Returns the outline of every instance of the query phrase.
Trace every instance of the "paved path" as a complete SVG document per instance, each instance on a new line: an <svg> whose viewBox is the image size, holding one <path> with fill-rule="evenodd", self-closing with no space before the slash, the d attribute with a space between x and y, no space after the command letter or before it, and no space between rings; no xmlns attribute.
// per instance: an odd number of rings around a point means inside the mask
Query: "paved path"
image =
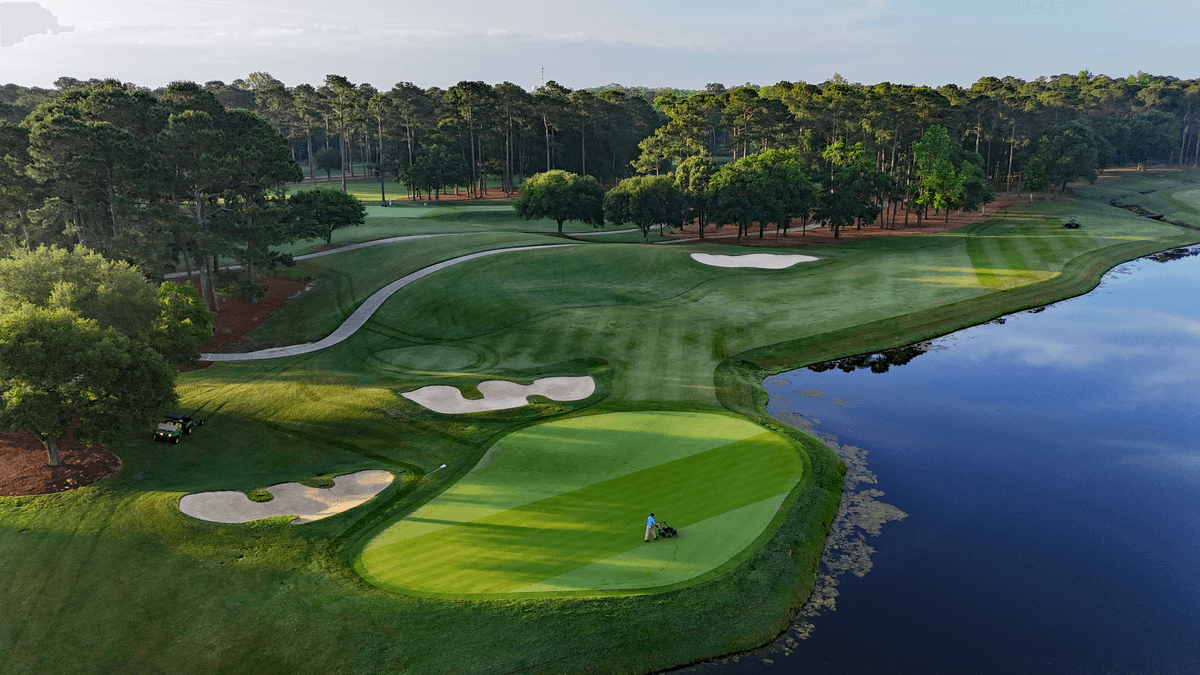
<svg viewBox="0 0 1200 675"><path fill-rule="evenodd" d="M250 361L301 355L321 350L344 341L365 324L390 296L409 284L434 273L460 263L483 257L511 252L577 246L583 244L550 244L504 248L485 251L462 256L431 265L409 274L380 289L368 298L332 333L318 342L273 348L243 353L205 353L200 355L201 361ZM400 237L355 245L360 247L398 240L439 235L415 235L411 237ZM309 255L318 256L348 250L350 246Z"/></svg>
<svg viewBox="0 0 1200 675"><path fill-rule="evenodd" d="M640 228L630 228L632 229L614 230L600 230L580 232L570 232L562 233L566 236L573 237L585 237L609 235L623 234L635 232L640 232Z"/></svg>

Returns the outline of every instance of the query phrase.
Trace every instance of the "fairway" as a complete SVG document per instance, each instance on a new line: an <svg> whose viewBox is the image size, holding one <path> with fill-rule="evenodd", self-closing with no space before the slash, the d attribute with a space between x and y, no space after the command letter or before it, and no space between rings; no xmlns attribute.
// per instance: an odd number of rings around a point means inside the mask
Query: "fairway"
<svg viewBox="0 0 1200 675"><path fill-rule="evenodd" d="M377 585L420 595L460 597L612 593L644 591L694 580L734 559L768 528L780 506L805 473L802 452L788 439L745 420L726 415L685 412L630 412L587 416L528 427L508 435L495 444L472 472L427 504L379 534L367 544L356 567ZM643 543L645 519L651 511L681 531L678 538Z"/></svg>

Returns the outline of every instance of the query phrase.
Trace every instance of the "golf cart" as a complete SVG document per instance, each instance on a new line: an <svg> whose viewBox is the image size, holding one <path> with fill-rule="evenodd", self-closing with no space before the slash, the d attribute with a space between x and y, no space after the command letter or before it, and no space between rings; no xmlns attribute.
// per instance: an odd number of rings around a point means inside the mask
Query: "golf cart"
<svg viewBox="0 0 1200 675"><path fill-rule="evenodd" d="M182 436L182 426L174 422L159 423L153 437L153 441L160 442L178 444Z"/></svg>
<svg viewBox="0 0 1200 675"><path fill-rule="evenodd" d="M180 430L183 435L190 435L195 428L205 423L204 420L197 420L182 413L169 411L164 414L167 424L177 424ZM163 427L160 423L159 428Z"/></svg>
<svg viewBox="0 0 1200 675"><path fill-rule="evenodd" d="M178 444L184 435L190 435L195 428L203 424L205 420L199 420L175 411L169 411L164 414L165 421L158 424L153 437L153 441L160 442Z"/></svg>

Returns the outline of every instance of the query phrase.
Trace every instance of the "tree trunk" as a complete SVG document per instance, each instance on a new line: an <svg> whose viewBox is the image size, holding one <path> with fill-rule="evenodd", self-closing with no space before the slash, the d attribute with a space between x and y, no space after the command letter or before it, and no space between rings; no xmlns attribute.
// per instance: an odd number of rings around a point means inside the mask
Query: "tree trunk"
<svg viewBox="0 0 1200 675"><path fill-rule="evenodd" d="M558 229L558 233L561 234L563 233L563 226L564 220L560 219L557 220Z"/></svg>
<svg viewBox="0 0 1200 675"><path fill-rule="evenodd" d="M48 453L49 466L56 467L62 465L56 438L47 438L42 441Z"/></svg>
<svg viewBox="0 0 1200 675"><path fill-rule="evenodd" d="M308 165L309 163L310 177L313 185L316 186L317 182L315 174L316 169L315 166L315 160L313 150L312 135L310 131L307 137Z"/></svg>
<svg viewBox="0 0 1200 675"><path fill-rule="evenodd" d="M212 307L213 311L218 311L220 310L218 297L216 296L215 287L215 280L219 273L219 263L217 258L215 255L209 254L209 260L211 261L210 286L210 293L212 297Z"/></svg>
<svg viewBox="0 0 1200 675"><path fill-rule="evenodd" d="M468 140L470 147L470 156L469 161L471 162L470 179L473 187L467 191L470 198L472 191L477 184L477 178L478 166L476 160L476 150L473 130L473 126L469 124Z"/></svg>
<svg viewBox="0 0 1200 675"><path fill-rule="evenodd" d="M484 197L487 197L487 170L484 166L484 137L480 136L479 139L479 188L480 192L484 193Z"/></svg>
<svg viewBox="0 0 1200 675"><path fill-rule="evenodd" d="M1015 143L1015 133L1016 123L1014 119L1012 134L1010 142L1010 154L1008 166L1007 185L1006 191L1011 191L1012 170L1013 164L1013 159Z"/></svg>
<svg viewBox="0 0 1200 675"><path fill-rule="evenodd" d="M187 275L187 281L189 285L192 283L193 272L191 262L187 252L187 247L185 243L180 249Z"/></svg>
<svg viewBox="0 0 1200 675"><path fill-rule="evenodd" d="M346 161L347 151L344 136L344 124L343 124L339 133L339 146L341 170L341 184L343 192L347 192L346 169Z"/></svg>
<svg viewBox="0 0 1200 675"><path fill-rule="evenodd" d="M1178 164L1182 169L1184 162L1184 157L1186 149L1186 145L1190 130L1190 121L1184 128L1181 137L1181 141L1179 153L1179 160Z"/></svg>
<svg viewBox="0 0 1200 675"><path fill-rule="evenodd" d="M385 183L386 179L384 168L384 159L383 136L382 117L377 118L378 124L378 146L377 169L379 173L381 188L381 199L383 203L387 202Z"/></svg>
<svg viewBox="0 0 1200 675"><path fill-rule="evenodd" d="M411 167L413 163L413 136L410 122L407 113L405 117L406 136L406 140L408 152L408 160L409 158L408 166Z"/></svg>
<svg viewBox="0 0 1200 675"><path fill-rule="evenodd" d="M548 119L544 113L543 118L545 134L545 141L547 165L547 171L551 171L551 156L550 133L550 129L548 123Z"/></svg>

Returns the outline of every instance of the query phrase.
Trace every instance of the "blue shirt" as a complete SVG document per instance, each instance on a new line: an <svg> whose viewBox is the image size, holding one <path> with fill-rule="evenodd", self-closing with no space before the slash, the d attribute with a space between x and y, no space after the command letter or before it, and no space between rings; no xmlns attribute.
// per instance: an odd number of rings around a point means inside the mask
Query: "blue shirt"
<svg viewBox="0 0 1200 675"><path fill-rule="evenodd" d="M647 527L651 527L655 524L655 520L653 516L649 516L647 520Z"/></svg>

